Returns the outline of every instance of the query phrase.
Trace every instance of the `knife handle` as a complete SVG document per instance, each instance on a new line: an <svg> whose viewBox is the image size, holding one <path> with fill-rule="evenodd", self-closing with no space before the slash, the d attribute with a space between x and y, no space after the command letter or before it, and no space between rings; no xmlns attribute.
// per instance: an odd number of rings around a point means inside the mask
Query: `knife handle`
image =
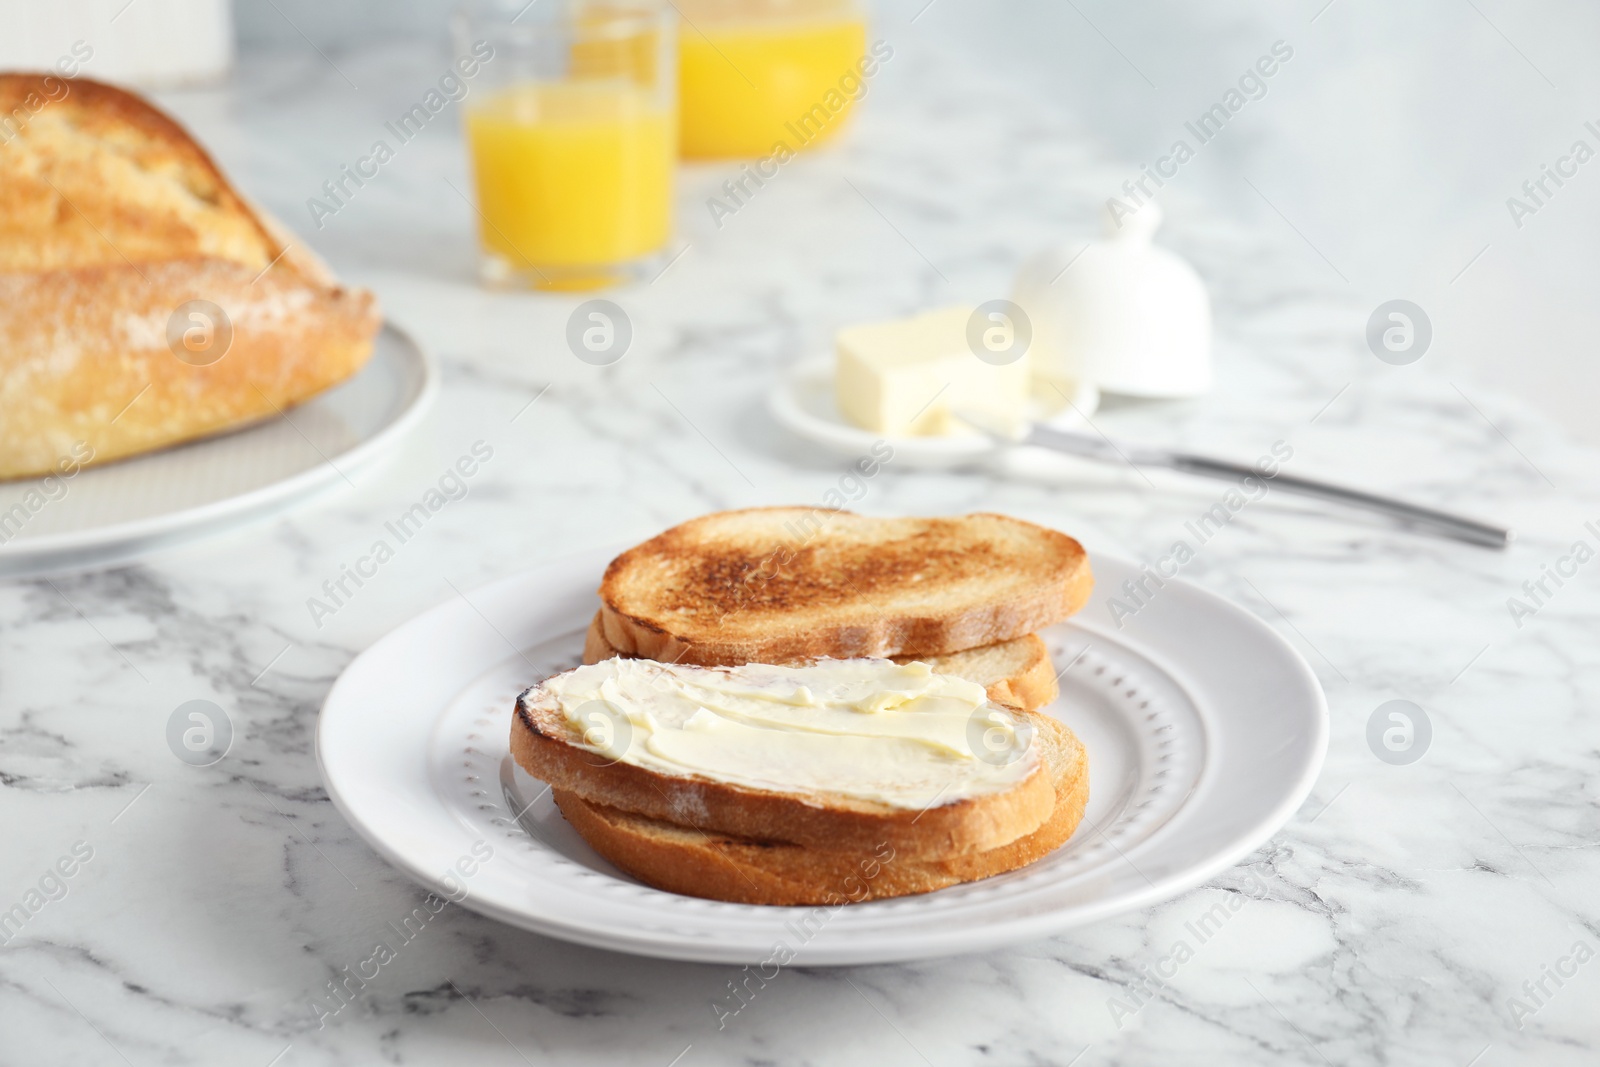
<svg viewBox="0 0 1600 1067"><path fill-rule="evenodd" d="M1276 489L1386 515L1407 524L1433 531L1455 539L1482 546L1500 549L1506 548L1515 535L1511 530L1460 516L1387 497L1315 480L1281 473L1269 479L1253 466L1184 453L1174 453L1169 460L1170 467L1184 473L1232 481L1248 476L1256 478Z"/></svg>

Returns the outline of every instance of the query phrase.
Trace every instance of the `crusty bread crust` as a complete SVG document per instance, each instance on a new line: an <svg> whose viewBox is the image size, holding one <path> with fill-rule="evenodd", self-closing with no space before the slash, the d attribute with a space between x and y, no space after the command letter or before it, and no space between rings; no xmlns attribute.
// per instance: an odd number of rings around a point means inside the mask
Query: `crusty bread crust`
<svg viewBox="0 0 1600 1067"><path fill-rule="evenodd" d="M1045 644L1037 634L966 651L922 658L938 673L954 675L985 686L989 700L1026 711L1033 711L1054 701L1059 694L1058 679ZM597 613L585 634L583 663L590 664L621 655L605 638L602 617ZM914 656L893 657L901 663L918 658Z"/></svg>
<svg viewBox="0 0 1600 1067"><path fill-rule="evenodd" d="M996 849L939 859L911 860L879 846L862 853L811 849L780 842L744 839L701 831L594 804L560 789L553 796L564 816L596 851L627 873L656 888L692 896L748 904L801 906L863 901L923 893L1013 870L1038 860L1067 841L1080 823L1088 799L1089 777L1085 751L1069 729L1046 716L1034 716L1055 787L1055 805L1048 820L1035 831Z"/></svg>
<svg viewBox="0 0 1600 1067"><path fill-rule="evenodd" d="M48 74L0 74L0 113L7 121L0 134L5 140L0 167L0 272L32 272L216 257L262 270L282 249L280 244L240 197L210 157L181 126L139 96L87 78L64 79Z"/></svg>
<svg viewBox="0 0 1600 1067"><path fill-rule="evenodd" d="M108 267L27 275L0 274L0 453L0 479L44 474L86 442L95 462L115 460L271 417L354 374L369 357L378 320L371 299L360 293L317 288L271 271L257 281L249 269L217 259L147 264L138 270ZM204 367L181 362L166 345L167 319L175 307L200 295L226 309L235 333L224 358Z"/></svg>
<svg viewBox="0 0 1600 1067"><path fill-rule="evenodd" d="M1079 543L1062 533L1003 515L979 513L953 518L887 519L782 506L716 513L685 522L616 557L607 568L600 589L604 637L618 653L666 661L710 665L795 662L818 657L924 656L955 652L1016 638L1067 617L1085 604L1094 584L1086 554Z"/></svg>
<svg viewBox="0 0 1600 1067"><path fill-rule="evenodd" d="M0 411L0 479L44 475L68 455L89 463L116 459L272 417L355 373L368 357L381 320L371 293L336 286L313 255L284 243L270 220L247 205L206 154L177 124L137 96L90 80L0 74L0 115L12 116L0 154ZM202 366L178 359L168 342L168 322L180 305L198 299L219 305L232 325L232 342L220 359Z"/></svg>
<svg viewBox="0 0 1600 1067"><path fill-rule="evenodd" d="M830 795L807 796L756 789L691 775L668 775L620 761L610 762L576 743L581 738L547 690L536 686L519 696L511 727L510 748L516 763L531 775L593 803L715 833L788 842L822 850L867 851L883 843L908 859L936 859L997 848L1036 830L1048 817L1055 803L1049 770L1041 758L1031 773L1004 792L939 803L920 811L849 797Z"/></svg>

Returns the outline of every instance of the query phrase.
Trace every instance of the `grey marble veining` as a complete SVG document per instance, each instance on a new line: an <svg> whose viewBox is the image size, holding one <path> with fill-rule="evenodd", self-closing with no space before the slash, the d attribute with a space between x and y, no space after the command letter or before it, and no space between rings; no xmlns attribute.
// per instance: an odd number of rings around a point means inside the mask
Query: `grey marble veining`
<svg viewBox="0 0 1600 1067"><path fill-rule="evenodd" d="M1365 307L1291 231L1232 223L1175 187L1164 240L1197 262L1216 300L1220 387L1199 402L1109 406L1096 421L1107 430L1253 458L1281 439L1295 449L1288 466L1502 519L1523 535L1502 555L1409 535L1275 495L1245 508L1183 574L1255 610L1302 650L1329 692L1333 731L1326 770L1303 810L1247 863L1180 899L1069 935L959 959L845 970L788 969L720 1031L712 1007L737 969L643 960L568 946L447 906L339 1013L319 1020L316 1004L424 894L364 846L323 795L311 746L317 708L340 669L375 637L460 589L599 543L636 538L710 508L820 500L839 473L765 419L760 398L784 366L825 348L835 326L859 317L1006 294L1015 266L1040 243L1091 234L1095 208L1130 172L1075 121L993 71L971 72L959 44L897 19L879 29L896 47L845 144L794 164L718 230L703 205L731 168L687 167L678 194L685 255L655 283L610 294L635 322L635 348L610 369L581 364L561 341L574 298L487 294L474 285L464 162L452 128L433 127L311 241L442 359L446 386L434 416L389 464L280 518L107 569L0 583L0 911L24 902L29 917L0 950L0 1064L730 1063L1431 1064L1591 1064L1600 1052L1600 967L1573 949L1600 950L1600 723L1595 719L1600 562L1582 569L1518 627L1506 604L1600 519L1595 457L1540 416L1468 378L1378 363L1363 345ZM435 71L434 51L398 45L335 54L359 95L312 53L248 60L231 88L165 96L251 194L306 231L305 198ZM884 469L859 508L883 514L997 509L1061 527L1099 550L1153 560L1219 495L1219 486L1061 461L1009 476ZM306 601L475 440L495 448L470 490L319 628ZM232 751L214 767L187 767L167 750L166 718L191 698L221 704L236 730ZM1431 750L1408 767L1380 762L1365 741L1371 711L1395 697L1423 705L1435 727ZM1203 942L1190 929L1210 913L1229 915Z"/></svg>

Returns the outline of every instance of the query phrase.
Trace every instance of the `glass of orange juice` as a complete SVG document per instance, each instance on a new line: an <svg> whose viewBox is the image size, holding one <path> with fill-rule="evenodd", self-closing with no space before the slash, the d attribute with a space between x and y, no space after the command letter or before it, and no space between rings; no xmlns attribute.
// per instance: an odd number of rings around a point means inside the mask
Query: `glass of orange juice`
<svg viewBox="0 0 1600 1067"><path fill-rule="evenodd" d="M832 138L844 124L853 102L864 88L859 66L866 51L866 19L856 0L674 0L683 20L679 33L679 140L684 159L749 158L767 155L781 142L793 153Z"/></svg>
<svg viewBox="0 0 1600 1067"><path fill-rule="evenodd" d="M482 0L459 10L453 24L459 68L471 56L478 71L463 113L476 190L483 277L492 284L563 290L593 289L638 277L654 267L671 234L672 175L676 145L676 13L660 0Z"/></svg>

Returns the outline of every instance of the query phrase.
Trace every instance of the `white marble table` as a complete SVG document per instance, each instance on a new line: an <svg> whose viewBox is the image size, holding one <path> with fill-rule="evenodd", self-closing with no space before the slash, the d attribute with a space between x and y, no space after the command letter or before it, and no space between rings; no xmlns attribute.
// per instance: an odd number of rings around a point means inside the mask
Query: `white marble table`
<svg viewBox="0 0 1600 1067"><path fill-rule="evenodd" d="M230 88L165 96L249 191L280 214L441 357L446 389L428 426L384 469L279 519L114 567L0 583L0 909L41 902L0 951L0 1064L347 1064L1080 1063L1585 1064L1600 1056L1600 967L1573 946L1600 951L1596 617L1600 562L1585 565L1518 626L1506 604L1600 520L1595 455L1474 381L1378 362L1361 339L1370 309L1288 227L1240 227L1173 190L1166 241L1196 261L1215 292L1221 383L1204 402L1110 407L1101 427L1252 458L1281 438L1295 449L1289 466L1509 521L1523 536L1504 554L1418 537L1273 496L1245 510L1197 556L1185 576L1255 609L1301 649L1323 680L1333 713L1328 766L1303 811L1247 864L1179 900L1060 938L944 961L842 970L793 968L719 1032L713 1008L735 969L636 959L564 945L449 907L345 1010L319 1027L315 999L421 892L363 845L324 797L311 748L318 706L340 669L377 635L461 589L596 543L637 538L711 508L820 500L838 472L768 423L759 399L783 367L820 349L841 322L943 302L1004 296L1018 261L1039 244L1090 233L1094 208L1130 174L1073 121L990 71L969 71L952 41L898 20L879 30L896 47L846 145L794 164L718 230L703 203L733 168L689 169L680 195L685 255L655 283L610 294L634 321L634 348L609 369L580 363L562 341L573 298L489 294L475 287L463 160L453 126L430 127L321 231L309 230L304 200L439 75L443 56L414 46L375 49L248 60ZM1154 560L1217 495L1215 486L1067 464L1023 478L917 472L889 466L857 506L875 514L1000 509L1073 532L1094 549ZM319 629L306 602L477 439L491 441L495 458L401 556ZM188 699L213 699L232 717L235 745L217 766L195 769L174 758L163 735L171 710ZM1396 697L1426 708L1434 735L1423 759L1394 767L1368 749L1368 716ZM1242 892L1238 914L1169 978L1148 982L1198 915Z"/></svg>

